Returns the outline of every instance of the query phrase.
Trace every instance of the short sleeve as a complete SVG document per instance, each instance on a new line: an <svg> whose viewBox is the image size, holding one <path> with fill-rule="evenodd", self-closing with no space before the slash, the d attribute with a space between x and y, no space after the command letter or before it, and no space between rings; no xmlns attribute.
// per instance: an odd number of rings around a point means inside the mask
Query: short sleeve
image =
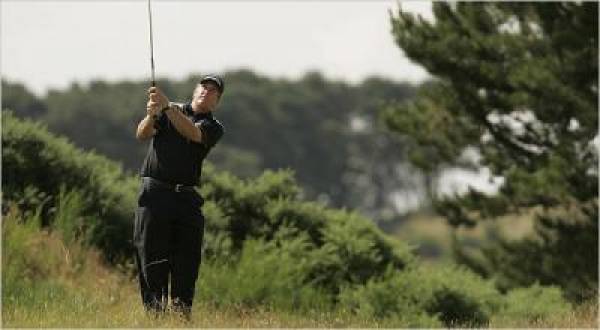
<svg viewBox="0 0 600 330"><path fill-rule="evenodd" d="M202 138L201 143L208 147L209 149L213 147L219 140L223 136L224 130L222 126L215 120L211 120L205 119L195 123L195 126L199 128L202 134Z"/></svg>

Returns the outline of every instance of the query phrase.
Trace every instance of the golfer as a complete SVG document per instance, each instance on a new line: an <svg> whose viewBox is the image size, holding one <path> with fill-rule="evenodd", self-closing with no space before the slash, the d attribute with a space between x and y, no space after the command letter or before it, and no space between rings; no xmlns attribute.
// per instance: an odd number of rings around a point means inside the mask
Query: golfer
<svg viewBox="0 0 600 330"><path fill-rule="evenodd" d="M192 303L201 260L201 249L204 227L204 219L201 209L203 199L194 188L200 182L202 163L209 152L223 135L223 126L212 116L224 91L224 83L221 77L214 75L207 75L202 78L194 90L191 102L186 104L172 104L159 88L151 87L148 91L149 99L147 103L146 114L137 127L136 137L140 140L152 139L141 169L142 184L138 198L138 206L135 213L134 240L142 301L147 311L163 313L167 307L170 287L171 309L190 319Z"/></svg>

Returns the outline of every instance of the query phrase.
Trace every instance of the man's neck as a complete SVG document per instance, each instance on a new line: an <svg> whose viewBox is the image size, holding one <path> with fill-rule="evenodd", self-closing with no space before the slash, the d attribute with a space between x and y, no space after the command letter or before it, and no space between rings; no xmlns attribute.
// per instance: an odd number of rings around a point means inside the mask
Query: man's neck
<svg viewBox="0 0 600 330"><path fill-rule="evenodd" d="M192 112L196 114L204 114L212 112L213 109L207 108L196 108L192 106Z"/></svg>

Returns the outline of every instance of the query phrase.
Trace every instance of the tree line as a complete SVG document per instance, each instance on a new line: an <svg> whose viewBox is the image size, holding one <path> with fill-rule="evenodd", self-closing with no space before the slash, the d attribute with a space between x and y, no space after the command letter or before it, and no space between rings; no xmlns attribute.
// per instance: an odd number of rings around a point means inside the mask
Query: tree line
<svg viewBox="0 0 600 330"><path fill-rule="evenodd" d="M402 145L396 136L388 133L377 115L377 110L385 104L406 100L414 94L416 86L373 77L355 85L325 79L320 73L312 72L295 81L262 77L248 70L225 72L226 91L215 116L224 124L226 132L218 147L211 152L209 159L217 168L229 171L240 177L247 178L258 175L266 169L292 169L299 183L309 198L315 198L336 207L346 207L358 210L378 220L391 219L399 215L390 194L399 190L413 190L417 184L405 158ZM51 131L64 135L83 148L96 151L122 163L125 169L131 172L138 171L148 145L137 141L133 133L137 124L145 113L147 81L113 83L94 81L84 85L75 83L65 90L50 90L45 97L36 97L21 83L3 81L3 106L13 110L17 116L39 120L46 123ZM200 76L194 73L181 81L162 79L156 82L172 100L187 101Z"/></svg>

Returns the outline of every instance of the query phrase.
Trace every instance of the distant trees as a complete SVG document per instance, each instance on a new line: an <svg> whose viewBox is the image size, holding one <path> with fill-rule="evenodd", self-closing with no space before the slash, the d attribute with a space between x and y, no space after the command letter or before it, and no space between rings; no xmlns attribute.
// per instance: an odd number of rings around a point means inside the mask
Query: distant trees
<svg viewBox="0 0 600 330"><path fill-rule="evenodd" d="M537 213L535 235L514 243L500 237L477 255L458 249L459 259L484 275L496 278L499 286L505 288L536 283L561 285L570 299L579 300L597 292L598 271L598 2L511 3L438 3L432 5L436 22L428 22L401 10L391 17L394 37L407 56L424 67L437 78L435 82L421 89L417 98L400 106L389 107L384 114L387 124L407 139L410 158L414 164L426 171L434 171L444 166L488 167L493 175L503 179L499 192L491 196L472 190L464 196L438 199L435 207L453 226L471 226L482 220L527 210ZM465 157L467 150L475 151L476 157Z"/></svg>
<svg viewBox="0 0 600 330"><path fill-rule="evenodd" d="M337 207L344 206L358 210L378 220L398 216L390 194L399 189L409 189L414 184L414 178L407 166L402 146L396 137L386 132L376 114L379 107L388 103L406 100L412 96L416 88L410 85L377 78L370 78L357 85L327 80L317 72L308 73L298 80L271 79L244 70L225 73L227 89L216 116L224 123L226 134L218 147L208 156L217 168L228 170L245 178L258 175L265 169L291 168L308 198L318 198ZM133 134L135 127L144 114L147 82L126 82L108 83L101 81L93 81L85 85L75 84L65 91L50 91L44 99L37 100L32 94L28 103L40 103L47 108L36 116L46 123L52 131L65 135L82 147L95 150L123 163L127 171L137 171L146 152L147 144L136 141ZM192 75L181 81L159 80L158 84L172 100L187 101L200 75ZM24 103L10 95L27 92L4 80L5 104L13 105L16 115L29 117L32 112L19 106Z"/></svg>
<svg viewBox="0 0 600 330"><path fill-rule="evenodd" d="M16 115L20 117L39 118L47 113L47 107L43 100L39 98L28 90L26 88L22 83L14 83L2 80L2 107L8 109L16 109Z"/></svg>

